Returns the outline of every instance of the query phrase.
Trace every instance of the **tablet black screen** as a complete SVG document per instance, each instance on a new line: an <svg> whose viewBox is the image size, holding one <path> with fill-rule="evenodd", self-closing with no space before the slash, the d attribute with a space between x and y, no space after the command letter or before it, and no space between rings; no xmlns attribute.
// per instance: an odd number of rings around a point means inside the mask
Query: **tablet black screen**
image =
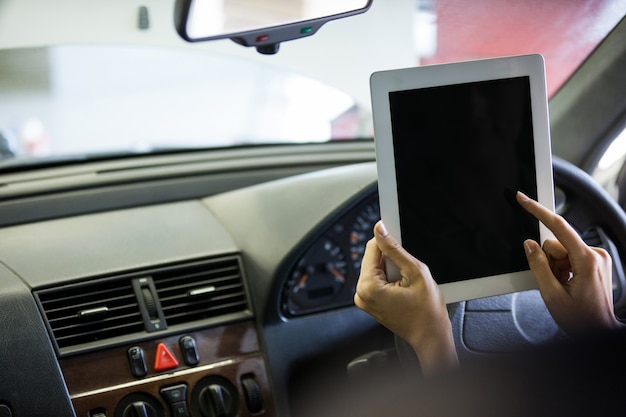
<svg viewBox="0 0 626 417"><path fill-rule="evenodd" d="M389 93L400 222L403 246L416 257L428 264L436 282L445 283L520 271L528 269L522 243L527 238L539 239L538 223L520 208L515 199L515 192L520 189L532 198L537 198L529 77L511 78L394 92Z"/></svg>

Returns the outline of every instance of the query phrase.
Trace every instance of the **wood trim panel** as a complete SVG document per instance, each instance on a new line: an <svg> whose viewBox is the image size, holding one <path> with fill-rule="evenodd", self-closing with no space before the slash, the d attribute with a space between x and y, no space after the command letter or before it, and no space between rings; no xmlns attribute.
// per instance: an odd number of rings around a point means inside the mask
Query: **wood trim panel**
<svg viewBox="0 0 626 417"><path fill-rule="evenodd" d="M133 393L141 393L148 394L161 404L166 416L170 415L169 406L159 392L161 388L182 384L187 384L187 396L186 401L191 414L191 397L194 386L207 376L218 375L227 379L236 387L239 393L239 417L246 417L252 415L248 409L240 379L245 375L252 375L258 384L262 400L263 410L253 416L273 416L275 412L264 359L260 352L256 330L252 321L248 321L225 326L201 330L135 344L61 359L60 363L77 416L88 417L93 409L105 411L107 416L113 417L118 403L126 396ZM177 368L161 373L154 372L154 363L156 348L159 343L163 343L180 362ZM137 346L144 350L148 371L145 377L137 378L132 375L127 354L129 347ZM191 336L195 339L201 362L195 366L185 365L178 341L184 336Z"/></svg>

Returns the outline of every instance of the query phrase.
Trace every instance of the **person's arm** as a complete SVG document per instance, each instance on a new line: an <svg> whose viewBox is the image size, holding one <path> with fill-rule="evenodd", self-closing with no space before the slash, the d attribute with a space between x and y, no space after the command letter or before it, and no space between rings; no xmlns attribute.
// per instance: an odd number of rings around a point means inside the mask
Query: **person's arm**
<svg viewBox="0 0 626 417"><path fill-rule="evenodd" d="M534 240L525 240L524 247L530 268L536 279L542 297L553 318L565 332L571 335L602 329L613 329L623 326L616 318L614 314L612 292L612 269L611 258L605 250L588 246L565 220L522 193L518 192L517 197L518 203L548 228L558 240L546 240L541 248Z"/></svg>
<svg viewBox="0 0 626 417"><path fill-rule="evenodd" d="M354 300L357 306L370 314L390 330L410 344L416 352L423 374L427 375L457 367L459 362L455 348L451 324L443 297L427 266L406 252L394 238L388 233L380 221L374 228L375 237L368 242L362 262L361 271ZM386 280L384 257L389 258L400 270L401 280L391 283Z"/></svg>

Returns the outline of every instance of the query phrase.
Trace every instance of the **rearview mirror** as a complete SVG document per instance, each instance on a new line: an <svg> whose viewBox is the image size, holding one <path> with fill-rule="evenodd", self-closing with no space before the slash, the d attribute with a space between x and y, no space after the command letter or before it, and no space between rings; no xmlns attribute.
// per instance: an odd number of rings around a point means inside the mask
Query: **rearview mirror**
<svg viewBox="0 0 626 417"><path fill-rule="evenodd" d="M312 35L324 24L328 21L362 13L369 9L373 0L193 0L175 0L175 24L177 31L182 38L190 42L204 41L228 38L244 46L254 46L260 53L273 54L277 52L281 42Z"/></svg>

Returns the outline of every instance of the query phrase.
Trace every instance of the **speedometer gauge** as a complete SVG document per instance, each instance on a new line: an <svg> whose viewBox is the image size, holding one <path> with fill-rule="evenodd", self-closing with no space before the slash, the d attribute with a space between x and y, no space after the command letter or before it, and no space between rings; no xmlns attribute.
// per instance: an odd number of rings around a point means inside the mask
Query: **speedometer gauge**
<svg viewBox="0 0 626 417"><path fill-rule="evenodd" d="M290 278L289 292L290 292L288 308L293 312L294 308L302 310L308 310L332 301L341 291L345 285L347 272L347 263L344 255L340 247L327 237L318 241L301 259Z"/></svg>
<svg viewBox="0 0 626 417"><path fill-rule="evenodd" d="M352 306L366 243L373 235L373 226L380 219L378 196L373 186L353 200L319 227L311 237L304 241L301 248L294 257L287 260L283 288L280 299L280 308L286 319L344 307Z"/></svg>
<svg viewBox="0 0 626 417"><path fill-rule="evenodd" d="M362 259L367 241L373 237L373 227L380 217L379 206L377 202L372 202L362 209L355 219L351 229L350 238L350 258L353 268L358 271L360 270Z"/></svg>

